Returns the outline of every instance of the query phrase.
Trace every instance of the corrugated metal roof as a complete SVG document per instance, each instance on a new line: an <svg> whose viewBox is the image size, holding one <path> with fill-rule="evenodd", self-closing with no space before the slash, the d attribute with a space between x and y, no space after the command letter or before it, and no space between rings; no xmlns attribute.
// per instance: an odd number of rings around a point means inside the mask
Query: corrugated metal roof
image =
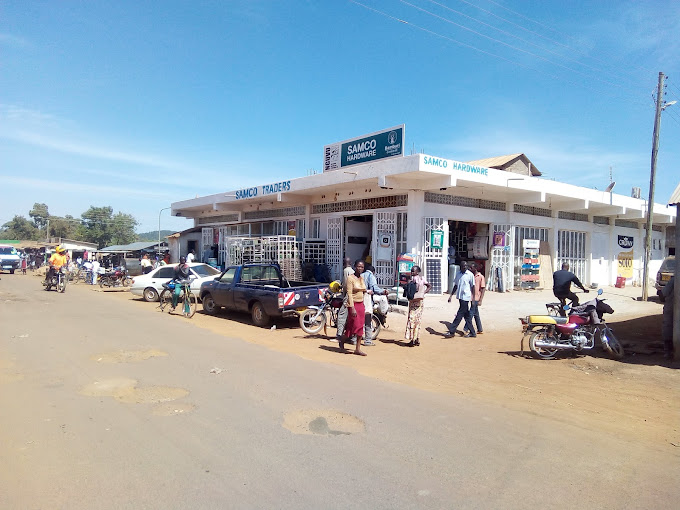
<svg viewBox="0 0 680 510"><path fill-rule="evenodd" d="M668 202L669 205L676 205L680 204L680 183L679 183Z"/></svg>
<svg viewBox="0 0 680 510"><path fill-rule="evenodd" d="M532 175L540 177L541 173L524 153L519 153L515 154L507 155L471 161L468 161L467 163L489 168L500 168L518 158L523 159L530 167Z"/></svg>
<svg viewBox="0 0 680 510"><path fill-rule="evenodd" d="M141 242L136 242L125 245L114 245L103 248L98 251L111 253L114 252L129 252L141 250L148 248L157 247L158 245L157 241L152 242L150 241L139 241Z"/></svg>

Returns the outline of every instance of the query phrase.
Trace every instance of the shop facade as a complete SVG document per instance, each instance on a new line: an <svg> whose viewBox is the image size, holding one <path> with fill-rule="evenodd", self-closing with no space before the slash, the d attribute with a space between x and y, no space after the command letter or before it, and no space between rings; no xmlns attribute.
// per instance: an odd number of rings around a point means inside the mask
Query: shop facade
<svg viewBox="0 0 680 510"><path fill-rule="evenodd" d="M192 244L201 260L216 259L220 265L257 259L277 253L292 256L293 263L327 264L332 279L340 276L343 257L367 259L373 265L380 285L393 287L397 280L398 258L401 253L411 253L437 292L447 292L461 261L475 261L487 277L491 290L511 290L528 286L545 286L553 271L566 261L585 284L613 285L623 279L629 284L640 284L643 265L646 203L639 199L543 179L523 154L510 161L513 167L500 169L419 154L354 165L300 178L233 190L173 203L172 214L193 219ZM666 253L666 228L675 222L675 209L661 204L653 204L653 238L650 271L652 278ZM537 245L536 251L527 270L526 244Z"/></svg>

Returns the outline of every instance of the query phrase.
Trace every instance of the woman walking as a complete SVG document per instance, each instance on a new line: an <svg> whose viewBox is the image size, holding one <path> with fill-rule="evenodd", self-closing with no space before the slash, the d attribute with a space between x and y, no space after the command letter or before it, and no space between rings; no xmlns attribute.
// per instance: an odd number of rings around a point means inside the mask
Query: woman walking
<svg viewBox="0 0 680 510"><path fill-rule="evenodd" d="M416 287L416 291L412 299L409 300L409 306L408 315L405 333L405 340L409 341L408 346L420 346L419 337L424 299L425 294L431 290L431 284L426 281L424 277L420 275L421 270L419 266L413 266L411 270L411 282L415 283Z"/></svg>
<svg viewBox="0 0 680 510"><path fill-rule="evenodd" d="M358 259L354 265L354 274L348 275L345 282L347 298L347 303L348 315L343 337L339 338L339 347L341 352L345 352L344 345L345 341L349 341L354 336L356 336L356 345L354 355L366 356L366 353L361 350L361 346L364 330L364 296L366 292L366 287L364 281L360 276L364 270L364 262Z"/></svg>

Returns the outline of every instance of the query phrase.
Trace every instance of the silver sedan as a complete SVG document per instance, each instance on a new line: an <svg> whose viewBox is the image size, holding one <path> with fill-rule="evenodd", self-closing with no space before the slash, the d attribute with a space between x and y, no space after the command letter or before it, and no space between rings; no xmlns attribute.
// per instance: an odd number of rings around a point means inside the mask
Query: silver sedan
<svg viewBox="0 0 680 510"><path fill-rule="evenodd" d="M173 278L176 264L168 264L170 265L161 266L146 274L134 277L130 290L132 294L143 297L145 301L151 302L158 301L160 293L163 289L163 284L168 282ZM200 289L202 283L213 279L222 273L217 269L203 263L190 263L189 266L192 278L191 285L191 290L198 296Z"/></svg>

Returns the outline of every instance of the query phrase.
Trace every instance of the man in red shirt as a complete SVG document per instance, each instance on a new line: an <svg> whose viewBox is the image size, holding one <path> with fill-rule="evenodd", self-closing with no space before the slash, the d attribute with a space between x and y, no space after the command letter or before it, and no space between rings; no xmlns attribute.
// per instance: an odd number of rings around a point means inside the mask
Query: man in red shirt
<svg viewBox="0 0 680 510"><path fill-rule="evenodd" d="M475 323L477 330L477 334L483 334L481 319L479 313L479 308L482 304L483 297L485 292L485 279L483 274L479 270L478 266L475 262L471 262L469 267L473 274L475 283L473 291L473 295L470 308L470 313Z"/></svg>

